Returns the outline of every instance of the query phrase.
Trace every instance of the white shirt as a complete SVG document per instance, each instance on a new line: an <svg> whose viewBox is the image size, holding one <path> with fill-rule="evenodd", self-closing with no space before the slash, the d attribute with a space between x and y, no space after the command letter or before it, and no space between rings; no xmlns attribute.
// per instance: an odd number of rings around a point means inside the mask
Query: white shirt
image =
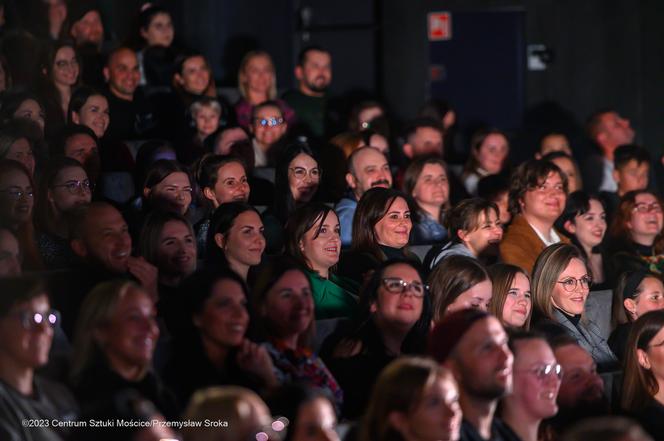
<svg viewBox="0 0 664 441"><path fill-rule="evenodd" d="M542 242L546 245L544 246L547 247L554 244L559 243L561 240L559 236L556 232L554 228L551 228L549 235L549 236L552 240L551 241L547 240L543 234L536 228L533 225L529 224L533 229Z"/></svg>
<svg viewBox="0 0 664 441"><path fill-rule="evenodd" d="M617 192L617 185L613 177L614 166L613 162L604 157L602 159L603 163L603 167L602 180L598 191Z"/></svg>

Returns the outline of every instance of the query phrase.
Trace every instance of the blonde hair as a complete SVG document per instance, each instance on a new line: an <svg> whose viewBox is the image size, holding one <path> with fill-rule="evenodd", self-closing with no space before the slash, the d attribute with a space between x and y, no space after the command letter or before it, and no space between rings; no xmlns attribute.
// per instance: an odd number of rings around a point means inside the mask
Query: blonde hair
<svg viewBox="0 0 664 441"><path fill-rule="evenodd" d="M256 57L263 56L267 58L272 68L272 83L268 92L267 100L273 100L277 98L277 84L274 65L271 57L267 52L260 50L249 51L243 58L238 69L238 88L240 93L243 98L247 99L248 93L246 86L246 81L242 81L245 75L245 71L249 62Z"/></svg>

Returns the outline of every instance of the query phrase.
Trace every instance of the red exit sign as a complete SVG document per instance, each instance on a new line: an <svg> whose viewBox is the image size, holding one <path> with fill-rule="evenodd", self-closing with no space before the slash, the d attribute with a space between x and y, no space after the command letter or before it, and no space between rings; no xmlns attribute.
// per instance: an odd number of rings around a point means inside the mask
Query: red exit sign
<svg viewBox="0 0 664 441"><path fill-rule="evenodd" d="M452 38L451 15L449 12L432 12L428 14L428 40L433 41L449 40Z"/></svg>

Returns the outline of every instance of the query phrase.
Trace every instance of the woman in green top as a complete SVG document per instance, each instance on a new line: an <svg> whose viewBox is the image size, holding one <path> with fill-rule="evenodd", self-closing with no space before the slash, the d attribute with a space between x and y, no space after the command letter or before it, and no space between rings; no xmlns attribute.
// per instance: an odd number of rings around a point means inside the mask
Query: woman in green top
<svg viewBox="0 0 664 441"><path fill-rule="evenodd" d="M297 209L288 220L286 227L287 242L286 247L287 253L306 269L312 285L315 308L315 316L317 320L342 317L350 317L355 313L358 303L357 294L359 287L355 282L335 275L332 272L339 259L341 249L339 220L335 212L329 207L320 203L310 203Z"/></svg>

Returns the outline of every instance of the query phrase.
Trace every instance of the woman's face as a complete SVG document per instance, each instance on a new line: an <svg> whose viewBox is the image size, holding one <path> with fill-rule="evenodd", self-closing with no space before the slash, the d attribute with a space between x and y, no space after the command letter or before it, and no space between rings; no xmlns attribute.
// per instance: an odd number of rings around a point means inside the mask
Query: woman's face
<svg viewBox="0 0 664 441"><path fill-rule="evenodd" d="M280 108L273 106L268 106L258 109L256 112L255 118L251 125L252 131L257 142L263 146L270 146L279 140L286 132L287 128L287 124L283 119L283 115ZM263 121L268 121L277 123L273 125L267 124L262 124Z"/></svg>
<svg viewBox="0 0 664 441"><path fill-rule="evenodd" d="M502 170L503 164L509 152L509 145L507 140L503 135L496 133L492 133L487 136L475 154L479 167L485 170L490 174L497 174Z"/></svg>
<svg viewBox="0 0 664 441"><path fill-rule="evenodd" d="M313 319L314 304L309 280L303 272L298 270L290 270L283 274L269 290L262 306L262 315L270 324L278 336L284 338L298 336L308 329Z"/></svg>
<svg viewBox="0 0 664 441"><path fill-rule="evenodd" d="M194 323L204 339L217 345L226 348L239 346L243 340L249 324L249 316L247 308L247 299L241 285L233 279L221 279L213 285L210 296L206 300L200 313L194 316Z"/></svg>
<svg viewBox="0 0 664 441"><path fill-rule="evenodd" d="M156 264L160 273L165 273L171 275L186 276L192 273L196 267L196 252L197 252L195 239L188 225L180 221L172 220L165 223L163 227L157 244L156 257L157 261Z"/></svg>
<svg viewBox="0 0 664 441"><path fill-rule="evenodd" d="M289 163L288 178L289 187L294 200L298 203L306 203L310 201L316 193L319 185L321 176L318 164L312 157L304 153L300 153Z"/></svg>
<svg viewBox="0 0 664 441"><path fill-rule="evenodd" d="M534 419L540 420L555 415L558 410L556 400L561 383L562 371L556 372L559 366L552 350L545 340L538 338L518 340L514 353L513 380L513 388L512 395L508 397L505 404L509 407L514 406L526 412Z"/></svg>
<svg viewBox="0 0 664 441"><path fill-rule="evenodd" d="M202 56L195 56L186 60L183 65L181 74L176 74L176 80L186 92L196 95L202 95L208 87L210 83L210 71L206 61Z"/></svg>
<svg viewBox="0 0 664 441"><path fill-rule="evenodd" d="M5 157L7 159L11 159L22 163L29 171L32 176L34 176L35 164L35 160L32 148L29 142L26 138L19 138L11 145Z"/></svg>
<svg viewBox="0 0 664 441"><path fill-rule="evenodd" d="M418 321L422 314L424 298L416 296L412 286L409 286L405 292L397 293L388 291L385 285L385 279L399 279L406 283L411 284L415 283L422 286L423 284L419 274L412 266L405 264L394 264L385 269L381 282L377 291L377 301L371 306L371 310L378 321L383 322L403 328L410 329Z"/></svg>
<svg viewBox="0 0 664 441"><path fill-rule="evenodd" d="M425 386L421 397L414 407L413 411L407 415L401 428L396 429L404 435L404 439L412 439L432 441L458 441L462 416L462 412L459 402L459 395L456 383L450 375L436 377L435 381Z"/></svg>
<svg viewBox="0 0 664 441"><path fill-rule="evenodd" d="M386 214L374 225L374 230L379 244L395 248L402 248L408 244L410 232L412 228L411 214L407 202L402 197L397 197L388 208Z"/></svg>
<svg viewBox="0 0 664 441"><path fill-rule="evenodd" d="M52 79L55 84L65 87L70 87L76 84L80 71L79 63L73 48L69 46L63 46L56 53L53 66L52 67Z"/></svg>
<svg viewBox="0 0 664 441"><path fill-rule="evenodd" d="M167 211L184 215L188 210L192 200L192 189L188 175L183 172L173 172L149 190L148 195L152 203L163 208Z"/></svg>
<svg viewBox="0 0 664 441"><path fill-rule="evenodd" d="M292 441L339 441L339 437L335 430L337 425L337 420L335 411L329 400L325 398L319 397L300 406L297 412L297 419L294 426L288 429L293 431Z"/></svg>
<svg viewBox="0 0 664 441"><path fill-rule="evenodd" d="M571 159L564 157L560 157L552 160L551 161L560 168L563 173L567 176L568 180L568 192L571 193L581 189L579 178L577 174L576 168L574 164Z"/></svg>
<svg viewBox="0 0 664 441"><path fill-rule="evenodd" d="M494 202L495 202L499 209L499 218L502 226L508 226L512 218L512 215L509 208L509 192L506 191L500 194Z"/></svg>
<svg viewBox="0 0 664 441"><path fill-rule="evenodd" d="M590 286L589 282L591 278L584 262L578 258L572 258L564 271L560 274L552 292L552 300L557 307L569 314L578 315L583 313L585 307L585 303L589 294Z"/></svg>
<svg viewBox="0 0 664 441"><path fill-rule="evenodd" d="M219 233L216 237L218 246L220 243L226 258L232 263L238 263L244 266L254 266L259 264L266 245L266 241L263 232L263 224L259 215L251 209L238 215L228 233L226 238L221 238Z"/></svg>
<svg viewBox="0 0 664 441"><path fill-rule="evenodd" d="M632 212L630 221L627 223L627 227L633 239L649 238L653 240L662 230L664 223L664 217L662 213L662 208L655 196L649 193L642 193L635 196L635 206Z"/></svg>
<svg viewBox="0 0 664 441"><path fill-rule="evenodd" d="M540 185L532 189L526 191L521 202L521 210L524 215L535 218L543 222L551 223L552 227L556 219L561 215L565 205L566 197L561 176L555 172L551 172Z"/></svg>
<svg viewBox="0 0 664 441"><path fill-rule="evenodd" d="M600 202L595 199L590 199L589 209L586 213L575 216L574 222L567 222L564 227L569 232L575 235L580 244L585 247L592 248L600 244L604 237L607 227L605 210Z"/></svg>
<svg viewBox="0 0 664 441"><path fill-rule="evenodd" d="M624 300L624 305L633 320L636 320L637 318L650 311L664 309L664 284L656 277L645 277L639 285L639 294L633 299L629 298Z"/></svg>
<svg viewBox="0 0 664 441"><path fill-rule="evenodd" d="M203 139L213 133L218 129L220 116L219 112L211 106L203 106L198 111L194 119L198 133Z"/></svg>
<svg viewBox="0 0 664 441"><path fill-rule="evenodd" d="M137 368L144 369L150 365L159 335L159 330L156 319L156 309L154 303L148 294L140 288L133 287L128 289L124 296L119 299L109 323L97 330L96 334L100 345L114 369L123 368Z"/></svg>
<svg viewBox="0 0 664 441"><path fill-rule="evenodd" d="M87 174L82 167L68 167L63 169L57 174L49 191L48 197L56 214L61 214L79 206L90 203L92 195L90 184Z"/></svg>
<svg viewBox="0 0 664 441"><path fill-rule="evenodd" d="M659 330L651 340L646 351L642 351L641 349L637 349L637 352L645 352L646 357L639 357L639 363L646 369L650 370L660 386L664 383L664 327Z"/></svg>
<svg viewBox="0 0 664 441"><path fill-rule="evenodd" d="M107 99L101 95L91 95L86 101L78 113L74 112L72 115L72 119L74 123L86 126L94 132L98 139L101 139L107 130L110 120L109 108Z"/></svg>
<svg viewBox="0 0 664 441"><path fill-rule="evenodd" d="M502 322L511 327L520 328L524 326L531 312L532 305L530 285L529 279L523 273L517 272L515 275L505 299L502 314Z"/></svg>
<svg viewBox="0 0 664 441"><path fill-rule="evenodd" d="M418 178L412 195L420 206L430 206L441 207L446 204L449 198L449 184L446 171L440 164L425 164Z"/></svg>
<svg viewBox="0 0 664 441"><path fill-rule="evenodd" d="M236 201L243 202L247 202L250 194L250 189L246 174L245 168L238 162L230 162L221 166L217 172L217 180L214 189L210 189L211 191L205 192L207 197L211 200L215 208L224 203Z"/></svg>
<svg viewBox="0 0 664 441"><path fill-rule="evenodd" d="M27 99L22 102L15 112L13 116L16 118L20 118L27 119L31 120L38 124L42 131L43 131L45 124L45 115L44 111L41 107L38 102L33 99Z"/></svg>
<svg viewBox="0 0 664 441"><path fill-rule="evenodd" d="M0 352L2 359L10 358L12 363L24 368L34 369L47 364L54 332L49 318L50 306L48 298L45 294L34 297L27 301L14 305L5 316L0 317L0 333L3 337L0 341ZM40 323L36 323L35 318L38 318Z"/></svg>
<svg viewBox="0 0 664 441"><path fill-rule="evenodd" d="M463 309L467 309L471 308L486 311L488 310L488 305L492 296L492 285L491 281L487 279L474 285L469 289L461 293L446 309L446 314Z"/></svg>
<svg viewBox="0 0 664 441"><path fill-rule="evenodd" d="M166 13L157 13L151 20L147 27L140 30L142 36L146 41L148 46L160 46L169 47L173 41L174 35L174 31L172 21L170 15Z"/></svg>
<svg viewBox="0 0 664 441"><path fill-rule="evenodd" d="M274 68L269 58L264 55L258 55L251 58L247 63L243 72L243 81L247 89L254 93L263 95L267 98L274 79Z"/></svg>
<svg viewBox="0 0 664 441"><path fill-rule="evenodd" d="M34 202L33 195L33 189L28 176L23 172L16 170L12 170L0 175L0 217L7 221L7 225L13 225L17 226L31 221Z"/></svg>
<svg viewBox="0 0 664 441"><path fill-rule="evenodd" d="M314 270L325 269L325 273L331 267L337 264L340 256L341 247L340 236L340 224L337 216L334 211L330 210L324 219L317 219L313 226L304 235L299 245L306 259L309 266Z"/></svg>

